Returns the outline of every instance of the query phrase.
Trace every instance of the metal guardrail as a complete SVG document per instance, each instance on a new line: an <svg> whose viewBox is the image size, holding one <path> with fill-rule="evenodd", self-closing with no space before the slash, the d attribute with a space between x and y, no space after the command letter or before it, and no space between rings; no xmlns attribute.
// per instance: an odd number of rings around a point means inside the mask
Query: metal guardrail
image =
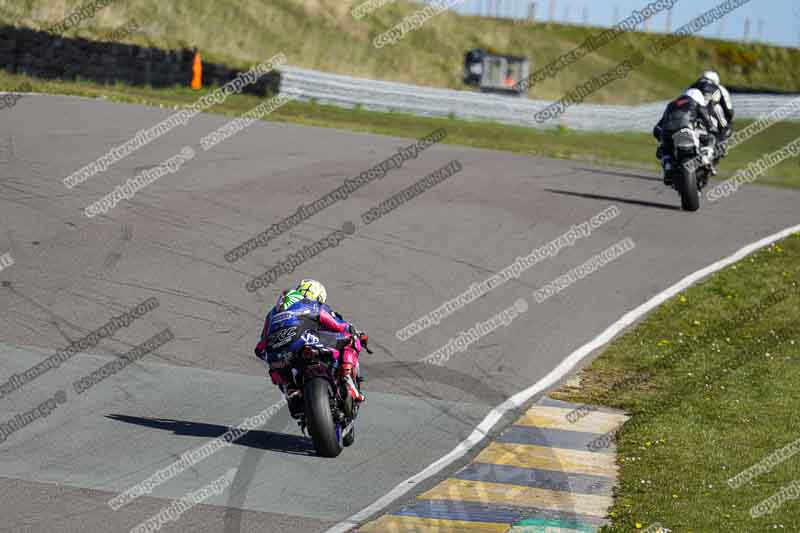
<svg viewBox="0 0 800 533"><path fill-rule="evenodd" d="M417 86L409 84L356 78L294 67L282 67L281 92L307 101L313 99L321 103L350 108L360 106L365 109L381 111L397 111L424 116L441 117L453 116L469 120L483 120L534 128L552 128L561 125L578 130L650 132L660 117L667 102L658 102L635 106L583 104L569 108L562 116L544 123L537 123L534 118L535 113L550 105L551 101L503 96L483 93ZM781 95L733 95L737 118L756 118L798 97Z"/></svg>

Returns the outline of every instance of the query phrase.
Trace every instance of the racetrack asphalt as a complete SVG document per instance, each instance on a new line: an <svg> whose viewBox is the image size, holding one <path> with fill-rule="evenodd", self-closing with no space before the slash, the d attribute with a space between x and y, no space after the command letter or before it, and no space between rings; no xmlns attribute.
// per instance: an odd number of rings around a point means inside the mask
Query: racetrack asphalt
<svg viewBox="0 0 800 533"><path fill-rule="evenodd" d="M15 261L0 272L0 378L7 379L151 296L161 305L93 348L0 399L1 423L64 390L68 400L47 416L12 434L0 446L0 532L127 531L179 498L237 467L233 486L165 526L161 531L322 531L363 508L459 444L492 407L542 378L573 350L593 338L622 314L689 274L765 236L798 223L798 192L752 185L693 214L680 212L677 194L648 173L439 144L238 261L228 263L223 254L411 143L408 139L261 121L205 153L198 140L230 119L203 114L70 191L61 179L166 117L170 110L70 97L32 96L3 112L0 123L0 255L9 252ZM303 276L324 281L332 306L369 333L374 355L363 354L367 397L355 445L333 461L316 457L283 409L264 426L119 510L109 509L107 500L280 399L252 351L267 311L280 290ZM576 243L403 343L395 331L613 204L621 214ZM84 208L138 173L178 153L184 145L194 146L198 156L105 214L87 219ZM265 289L249 293L244 284L284 257L349 222L356 223L355 233ZM519 298L527 299L529 310L438 367L418 362L461 332L512 305ZM628 236L636 243L633 250L540 304L532 292ZM74 382L168 327L176 338L80 395L73 389ZM367 226L359 215L456 158L464 169Z"/></svg>

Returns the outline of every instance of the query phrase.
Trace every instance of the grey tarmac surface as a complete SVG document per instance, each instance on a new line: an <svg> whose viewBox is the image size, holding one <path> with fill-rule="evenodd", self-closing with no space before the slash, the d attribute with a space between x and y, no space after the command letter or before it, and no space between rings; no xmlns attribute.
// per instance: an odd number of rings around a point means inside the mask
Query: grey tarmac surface
<svg viewBox="0 0 800 533"><path fill-rule="evenodd" d="M72 190L61 179L167 116L168 110L66 97L31 96L0 116L0 255L9 251L16 263L0 272L0 377L4 380L153 295L159 308L0 401L1 423L64 390L68 402L0 443L0 488L3 531L127 531L179 497L238 467L232 489L185 514L165 531L321 531L364 507L456 446L494 405L540 379L570 353L623 314L686 275L762 237L798 223L797 192L752 186L693 215L678 211L678 197L651 174L439 144L233 264L223 259L226 252L389 156L412 140L285 124L258 123L204 154L198 140L229 119L201 115ZM114 513L106 500L279 399L252 353L265 313L280 290L300 277L323 279L334 307L370 334L375 355L363 355L368 397L356 444L332 462L309 455L308 443L283 413L255 432ZM619 206L620 215L591 234L408 341L398 341L395 331L609 206ZM103 215L88 220L82 209L138 173L174 155L186 144L195 148L199 156ZM521 296L529 302L529 311L452 358L440 369L418 361L470 327L506 308ZM263 290L251 294L244 284L286 256L348 222L355 222L356 233ZM535 290L627 236L636 242L636 249L539 305L531 296ZM168 326L177 338L80 396L72 383ZM367 226L359 215L454 158L464 170Z"/></svg>

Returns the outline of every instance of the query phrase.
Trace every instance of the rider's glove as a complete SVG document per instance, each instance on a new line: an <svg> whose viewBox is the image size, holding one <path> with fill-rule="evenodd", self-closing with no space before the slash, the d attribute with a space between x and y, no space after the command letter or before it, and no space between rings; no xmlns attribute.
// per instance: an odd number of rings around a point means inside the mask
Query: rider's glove
<svg viewBox="0 0 800 533"><path fill-rule="evenodd" d="M266 350L256 347L258 348L255 348L254 352L256 356L257 357L263 361L266 361Z"/></svg>
<svg viewBox="0 0 800 533"><path fill-rule="evenodd" d="M652 133L655 138L660 140L662 136L663 131L661 126L657 124L654 128Z"/></svg>

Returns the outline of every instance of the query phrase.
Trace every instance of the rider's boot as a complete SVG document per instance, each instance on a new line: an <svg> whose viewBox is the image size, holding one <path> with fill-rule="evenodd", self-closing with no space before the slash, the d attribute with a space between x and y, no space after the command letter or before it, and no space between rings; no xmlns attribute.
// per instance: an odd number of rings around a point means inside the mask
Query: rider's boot
<svg viewBox="0 0 800 533"><path fill-rule="evenodd" d="M671 158L665 157L662 161L662 166L664 174L663 177L663 181L664 185L668 186L672 186L672 176L671 178L672 171L672 167Z"/></svg>
<svg viewBox="0 0 800 533"><path fill-rule="evenodd" d="M360 391L353 378L353 365L350 363L343 363L339 368L339 375L352 398L357 402L364 402L366 398Z"/></svg>
<svg viewBox="0 0 800 533"><path fill-rule="evenodd" d="M286 397L290 414L293 419L295 419L300 429L305 436L307 423L306 425L304 402L301 389L289 389L286 393Z"/></svg>
<svg viewBox="0 0 800 533"><path fill-rule="evenodd" d="M295 388L286 388L284 392L287 402L291 418L298 420L302 418L304 414L304 403L301 389Z"/></svg>
<svg viewBox="0 0 800 533"><path fill-rule="evenodd" d="M717 170L715 166L715 162L712 157L708 157L706 158L708 169L709 167L709 172L711 176L716 176L717 174Z"/></svg>

